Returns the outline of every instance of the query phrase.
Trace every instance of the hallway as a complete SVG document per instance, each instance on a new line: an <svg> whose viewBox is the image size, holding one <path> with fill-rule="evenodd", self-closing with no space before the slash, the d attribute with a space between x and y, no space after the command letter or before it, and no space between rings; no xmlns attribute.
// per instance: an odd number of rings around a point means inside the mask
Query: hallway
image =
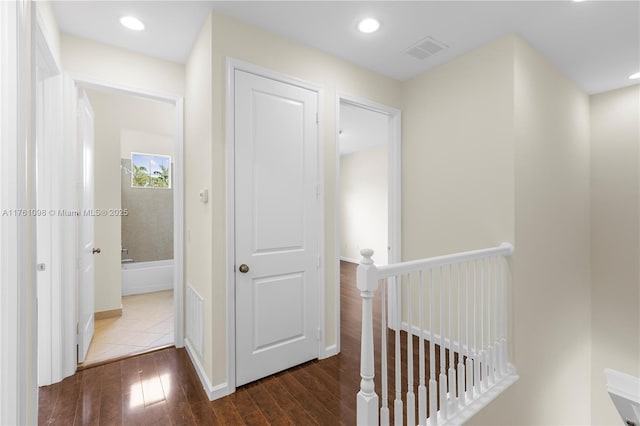
<svg viewBox="0 0 640 426"><path fill-rule="evenodd" d="M355 424L355 397L359 388L360 318L360 296L355 284L355 265L341 262L341 318L342 346L340 355L317 361L313 361L241 387L233 395L209 402L185 349L169 348L83 370L59 383L41 388L39 395L39 424L68 425L124 425L129 424L170 425L222 424L239 425L279 424L314 425Z"/></svg>

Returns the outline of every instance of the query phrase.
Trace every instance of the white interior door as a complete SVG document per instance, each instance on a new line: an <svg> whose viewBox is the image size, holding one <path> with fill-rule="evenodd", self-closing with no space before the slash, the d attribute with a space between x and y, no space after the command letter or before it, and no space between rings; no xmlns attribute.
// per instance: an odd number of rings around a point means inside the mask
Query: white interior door
<svg viewBox="0 0 640 426"><path fill-rule="evenodd" d="M78 362L84 362L94 331L94 258L94 254L99 254L99 249L94 248L94 221L91 213L94 207L94 114L88 98L83 90L78 90L78 130L79 146L81 150L82 170L82 176L80 202L80 226L78 300Z"/></svg>
<svg viewBox="0 0 640 426"><path fill-rule="evenodd" d="M319 253L318 148L318 94L310 90L235 69L235 175L236 351L236 385L242 385L317 357L319 334L317 313Z"/></svg>

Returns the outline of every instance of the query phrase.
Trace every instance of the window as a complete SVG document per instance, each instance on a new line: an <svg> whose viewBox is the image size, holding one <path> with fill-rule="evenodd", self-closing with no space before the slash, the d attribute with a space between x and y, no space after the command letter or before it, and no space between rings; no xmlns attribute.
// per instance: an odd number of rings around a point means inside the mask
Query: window
<svg viewBox="0 0 640 426"><path fill-rule="evenodd" d="M131 155L132 172L131 177L131 188L162 188L171 189L171 156L137 153L132 152Z"/></svg>

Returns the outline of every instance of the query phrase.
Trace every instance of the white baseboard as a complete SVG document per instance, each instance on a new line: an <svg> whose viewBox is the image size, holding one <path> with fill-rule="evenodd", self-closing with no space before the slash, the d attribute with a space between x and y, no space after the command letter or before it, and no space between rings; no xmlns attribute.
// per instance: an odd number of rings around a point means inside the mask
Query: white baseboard
<svg viewBox="0 0 640 426"><path fill-rule="evenodd" d="M339 353L338 349L337 344L335 344L324 348L324 349L323 355L319 357L319 359L323 359L331 357L336 355Z"/></svg>
<svg viewBox="0 0 640 426"><path fill-rule="evenodd" d="M215 386L212 388L210 394L209 392L209 397L210 401L212 401L229 395L235 392L235 390L230 390L227 382L225 382Z"/></svg>
<svg viewBox="0 0 640 426"><path fill-rule="evenodd" d="M143 294L155 292L173 290L173 285L172 281L167 283L155 283L144 285L123 286L122 291L122 296L135 295L139 294Z"/></svg>
<svg viewBox="0 0 640 426"><path fill-rule="evenodd" d="M448 424L460 425L465 423L472 417L479 412L506 390L519 379L512 365L508 364L508 371L507 376L503 377L500 381L494 384L477 399L467 406L459 413L448 419Z"/></svg>
<svg viewBox="0 0 640 426"><path fill-rule="evenodd" d="M340 256L340 260L343 261L355 264L359 264L360 262L360 260L359 259L355 259L342 256Z"/></svg>
<svg viewBox="0 0 640 426"><path fill-rule="evenodd" d="M216 385L212 385L204 370L199 358L194 354L196 353L191 343L188 338L185 338L184 343L188 354L192 362L209 400L212 401L228 395L234 392L235 390L230 390L227 382Z"/></svg>

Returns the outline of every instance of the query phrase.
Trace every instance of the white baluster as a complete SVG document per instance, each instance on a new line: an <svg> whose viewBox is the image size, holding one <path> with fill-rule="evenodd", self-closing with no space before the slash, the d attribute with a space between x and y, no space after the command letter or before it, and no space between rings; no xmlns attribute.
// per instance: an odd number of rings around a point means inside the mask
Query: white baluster
<svg viewBox="0 0 640 426"><path fill-rule="evenodd" d="M473 398L473 368L471 354L472 354L470 332L472 315L471 317L470 296L470 288L469 284L470 280L469 276L470 274L469 262L466 263L465 285L466 291L466 333L466 357L467 355L465 371L466 369L466 400L469 404Z"/></svg>
<svg viewBox="0 0 640 426"><path fill-rule="evenodd" d="M480 264L481 269L480 290L480 356L481 375L480 384L480 391L482 392L486 390L487 380L487 364L485 346L485 306L486 302L485 295L485 280L486 276L485 267L485 259L483 258Z"/></svg>
<svg viewBox="0 0 640 426"><path fill-rule="evenodd" d="M474 354L473 361L474 383L473 392L474 398L478 398L481 392L480 373L481 364L480 363L480 355L481 351L478 346L479 341L478 334L478 314L480 310L478 306L478 296L479 292L478 283L478 262L474 260L474 323L473 327L474 331Z"/></svg>
<svg viewBox="0 0 640 426"><path fill-rule="evenodd" d="M440 399L439 397L440 405L440 411L441 419L445 420L448 418L447 413L447 387L446 364L446 354L444 334L445 330L444 325L444 272L442 267L440 267L439 296L440 342L440 372L439 379Z"/></svg>
<svg viewBox="0 0 640 426"><path fill-rule="evenodd" d="M493 319L492 323L494 331L493 332L493 350L491 355L492 357L492 374L494 383L500 379L500 373L498 363L499 346L498 327L499 300L498 295L498 264L497 266L498 256L493 256L493 265L494 271L492 284L494 288L493 293L493 301L494 305L493 312Z"/></svg>
<svg viewBox="0 0 640 426"><path fill-rule="evenodd" d="M411 274L407 274L407 285L408 289L407 294L407 315L408 319L407 342L407 388L406 403L407 425L415 426L415 396L414 389L413 366L413 322L412 309L413 291L411 278Z"/></svg>
<svg viewBox="0 0 640 426"><path fill-rule="evenodd" d="M458 344L458 363L457 367L458 389L458 401L459 407L464 407L465 403L465 372L463 352L462 327L462 299L461 272L460 263L457 266L457 324L458 328L457 332Z"/></svg>
<svg viewBox="0 0 640 426"><path fill-rule="evenodd" d="M434 311L434 301L433 288L434 284L433 271L431 268L429 271L429 315L430 337L429 342L430 376L429 383L429 417L430 425L438 425L438 393L436 377L436 366L435 362L436 358L435 345L435 334Z"/></svg>
<svg viewBox="0 0 640 426"><path fill-rule="evenodd" d="M504 291L503 285L502 264L503 258L499 257L497 261L500 267L498 287L498 294L497 298L498 308L497 334L498 348L497 352L498 358L497 364L499 377L503 378L505 375L504 363L503 354L503 324L505 320L503 316L504 311L504 307L503 303L504 299L503 291Z"/></svg>
<svg viewBox="0 0 640 426"><path fill-rule="evenodd" d="M496 260L496 371L496 377L501 380L504 376L504 371L502 368L502 288L500 285L500 274L498 271L498 263L502 263L502 259L498 257Z"/></svg>
<svg viewBox="0 0 640 426"><path fill-rule="evenodd" d="M493 335L493 316L494 310L492 304L493 300L492 295L493 280L492 267L492 260L490 256L487 260L487 308L487 319L488 323L487 332L487 344L488 348L487 353L487 366L483 371L487 371L487 383L490 387L494 382L493 365L493 343L492 339Z"/></svg>
<svg viewBox="0 0 640 426"><path fill-rule="evenodd" d="M375 392L374 375L375 377L374 366L373 329L372 306L372 301L377 285L376 269L372 259L373 251L369 249L364 249L360 251L363 258L357 270L357 286L361 293L362 305L361 361L360 372L361 377L360 390L357 395L357 424L369 426L378 424L378 396Z"/></svg>
<svg viewBox="0 0 640 426"><path fill-rule="evenodd" d="M388 389L388 378L387 355L387 334L388 330L387 323L387 280L382 281L381 296L381 378L381 389L382 402L380 410L380 424L383 426L388 426L389 424Z"/></svg>
<svg viewBox="0 0 640 426"><path fill-rule="evenodd" d="M419 374L418 399L418 424L421 426L425 426L427 417L427 395L425 383L426 368L425 367L424 316L424 291L423 272L420 270L418 279L419 314L420 337L419 356Z"/></svg>
<svg viewBox="0 0 640 426"><path fill-rule="evenodd" d="M403 403L401 397L401 337L400 333L402 325L402 319L401 315L402 303L401 281L402 277L396 277L395 287L396 289L396 319L395 342L395 389L394 412L394 422L395 426L403 426Z"/></svg>
<svg viewBox="0 0 640 426"><path fill-rule="evenodd" d="M448 411L451 416L456 412L456 374L455 370L453 328L453 283L452 266L450 263L449 268L448 292L448 325L449 355L448 384L448 400L449 404Z"/></svg>
<svg viewBox="0 0 640 426"><path fill-rule="evenodd" d="M502 259L502 262L500 262L500 287L502 287L502 374L506 376L507 374L507 333L508 331L507 326L508 322L507 313L507 288L504 271L504 265L507 259Z"/></svg>

